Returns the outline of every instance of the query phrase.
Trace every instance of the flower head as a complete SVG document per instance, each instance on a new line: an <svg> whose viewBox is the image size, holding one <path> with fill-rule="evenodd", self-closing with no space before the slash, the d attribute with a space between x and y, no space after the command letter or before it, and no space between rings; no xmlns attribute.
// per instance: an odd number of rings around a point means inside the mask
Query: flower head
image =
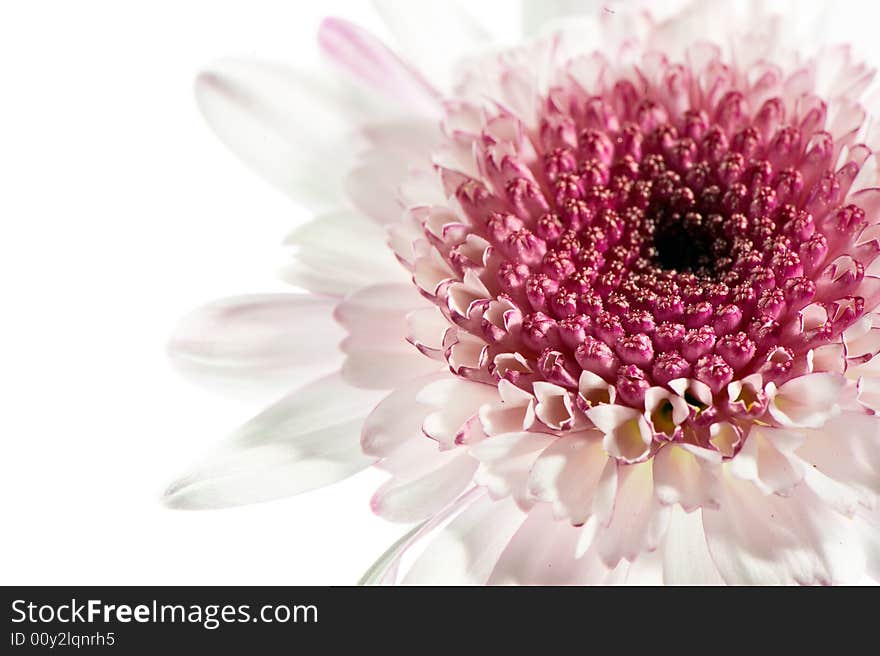
<svg viewBox="0 0 880 656"><path fill-rule="evenodd" d="M345 329L341 372L282 401L233 440L232 452L172 490L171 502L183 506L215 505L230 474L246 500L268 498L346 475L375 459L392 477L372 498L375 512L397 521L426 521L369 580L394 580L402 552L421 540L432 540L404 580L596 583L615 581L821 583L856 580L877 566L880 423L876 380L880 294L880 207L875 136L864 99L875 72L839 46L807 55L777 48L787 24L761 14L741 25L730 47L698 39L685 22L698 15L717 25L719 8L714 6L658 22L635 12L605 13L597 22L561 23L524 47L465 60L452 91L443 93L362 30L340 20L326 21L319 42L332 61L408 108L408 116L361 122L363 146L344 185L353 204L376 222L336 214L317 219L292 236L301 251L290 281L315 293L332 295L333 318ZM250 130L288 130L279 105L254 103L249 82L226 71L203 78L200 89L205 112L228 142L244 133L225 116L243 112ZM330 385L358 387L353 408L335 409L338 398L313 396ZM258 485L248 462L271 473L271 485ZM327 408L303 419L303 396ZM297 325L309 308L294 299L290 320ZM189 329L184 354L205 343ZM398 263L383 261L382 231ZM600 49L588 37L598 24L604 37ZM261 156L274 178L279 161ZM392 390L380 403L369 390ZM361 434L357 450L347 438Z"/></svg>

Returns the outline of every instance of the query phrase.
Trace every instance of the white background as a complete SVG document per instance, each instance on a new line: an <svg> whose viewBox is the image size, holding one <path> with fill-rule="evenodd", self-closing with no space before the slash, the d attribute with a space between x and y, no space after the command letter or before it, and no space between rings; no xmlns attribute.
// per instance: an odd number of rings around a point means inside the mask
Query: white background
<svg viewBox="0 0 880 656"><path fill-rule="evenodd" d="M338 485L284 501L224 511L185 513L165 509L157 502L164 487L224 434L260 409L254 401L232 401L184 382L168 367L163 345L178 316L209 299L237 293L283 290L273 276L284 260L279 240L306 215L234 160L203 124L192 99L192 79L201 67L220 57L239 54L292 62L315 58L315 32L322 14L344 14L382 33L366 2L214 1L122 3L81 1L3 3L0 13L0 305L0 414L0 521L0 584L351 584L404 529L372 517L366 501L383 476L369 471ZM877 21L844 22L841 34L869 49ZM480 15L500 6L500 21L510 24L510 2L477 5ZM857 16L869 3L837 3Z"/></svg>

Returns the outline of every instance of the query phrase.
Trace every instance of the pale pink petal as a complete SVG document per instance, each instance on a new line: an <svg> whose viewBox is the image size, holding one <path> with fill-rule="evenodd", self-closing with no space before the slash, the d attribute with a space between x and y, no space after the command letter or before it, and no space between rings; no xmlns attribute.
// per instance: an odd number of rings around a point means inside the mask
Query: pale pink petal
<svg viewBox="0 0 880 656"><path fill-rule="evenodd" d="M880 378L867 376L859 379L857 390L858 391L857 398L859 403L866 408L875 413L880 413Z"/></svg>
<svg viewBox="0 0 880 656"><path fill-rule="evenodd" d="M425 419L422 430L430 437L446 447L452 447L457 440L467 434L469 422L477 420L480 406L497 401L498 392L496 387L449 376L423 388L417 396L417 402L433 410Z"/></svg>
<svg viewBox="0 0 880 656"><path fill-rule="evenodd" d="M397 188L402 184L406 177L407 171L406 167L397 166L377 157L367 161L361 161L348 174L344 183L346 197L356 208L374 221L378 225L389 225L399 221L404 210L404 206L398 198Z"/></svg>
<svg viewBox="0 0 880 656"><path fill-rule="evenodd" d="M533 395L516 386L506 379L502 379L497 386L501 402L486 404L479 409L479 417L483 431L490 436L505 433L512 433L529 430L534 423L535 418L534 407L535 399Z"/></svg>
<svg viewBox="0 0 880 656"><path fill-rule="evenodd" d="M786 494L803 479L805 471L804 461L793 453L803 442L807 436L803 433L759 426L752 429L742 449L730 462L730 471L734 476L750 481L765 493Z"/></svg>
<svg viewBox="0 0 880 656"><path fill-rule="evenodd" d="M398 387L415 378L436 373L439 369L436 362L416 352L399 349L379 349L372 346L347 340L343 344L343 349L349 353L342 366L342 372L347 382L357 387L369 389L387 390Z"/></svg>
<svg viewBox="0 0 880 656"><path fill-rule="evenodd" d="M430 409L416 402L417 396L423 387L448 375L444 373L439 373L410 383L395 390L378 403L366 418L361 431L361 446L365 453L380 458L386 458L402 445L411 440L427 440L422 432L422 424Z"/></svg>
<svg viewBox="0 0 880 656"><path fill-rule="evenodd" d="M586 431L567 435L557 439L543 451L532 467L527 487L535 498L551 504L558 519L566 520L575 525L584 524L593 512L593 499L603 472L609 459L602 446L601 434L597 431Z"/></svg>
<svg viewBox="0 0 880 656"><path fill-rule="evenodd" d="M406 316L406 320L408 328L407 340L421 352L426 355L435 359L442 360L444 351L444 341L451 327L437 307L430 307L425 309L414 310Z"/></svg>
<svg viewBox="0 0 880 656"><path fill-rule="evenodd" d="M846 383L846 379L838 375L827 373L818 373L797 377L787 382L776 390L769 407L770 415L784 426L792 427L819 428L838 411L838 402L841 390Z"/></svg>
<svg viewBox="0 0 880 656"><path fill-rule="evenodd" d="M533 383L534 392L538 402L535 407L535 413L538 419L548 427L554 430L561 430L570 428L575 420L574 409L570 395L565 389L557 385L543 382Z"/></svg>

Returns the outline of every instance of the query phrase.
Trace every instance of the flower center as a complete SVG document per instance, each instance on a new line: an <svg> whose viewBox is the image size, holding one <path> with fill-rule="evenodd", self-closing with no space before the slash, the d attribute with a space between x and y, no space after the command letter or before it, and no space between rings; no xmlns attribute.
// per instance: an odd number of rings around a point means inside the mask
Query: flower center
<svg viewBox="0 0 880 656"><path fill-rule="evenodd" d="M614 388L614 402L644 409L646 390L680 380L697 380L711 393L688 403L696 415L710 413L731 382L759 372L765 384L803 373L809 351L834 342L864 311L863 280L869 255L853 246L867 224L864 209L844 202L863 160L839 161L843 146L826 130L825 103L807 94L795 102L780 95L739 92L671 94L670 88L648 84L639 91L630 80L620 80L597 95L576 85L551 90L534 133L506 113L487 119L475 146L483 180L468 178L452 187L469 221L464 233L443 232L457 243L445 258L467 288L467 271L476 272L493 300L465 308L460 299L479 297L479 292L450 292L446 298L457 326L489 342L482 356L488 374L521 384L542 380L576 391L582 372L594 374ZM465 233L486 241L491 257L470 257ZM512 322L507 308L514 308L521 320Z"/></svg>

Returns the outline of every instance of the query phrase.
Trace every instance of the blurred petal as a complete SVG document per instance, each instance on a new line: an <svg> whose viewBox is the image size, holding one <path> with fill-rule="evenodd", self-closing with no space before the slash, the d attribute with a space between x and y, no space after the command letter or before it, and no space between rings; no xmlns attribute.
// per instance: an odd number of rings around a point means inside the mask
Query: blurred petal
<svg viewBox="0 0 880 656"><path fill-rule="evenodd" d="M847 380L839 375L827 373L817 373L798 377L791 380L779 387L769 406L770 413L782 426L791 427L819 428L838 411L838 403L841 391Z"/></svg>
<svg viewBox="0 0 880 656"><path fill-rule="evenodd" d="M400 284L383 284L364 288L347 297L339 306L336 312L337 320L350 332L342 344L342 349L347 355L342 371L348 382L359 387L374 389L390 389L398 387L414 378L440 371L447 367L417 351L406 339L408 334L407 315L414 310L427 306L427 302L416 292L412 285Z"/></svg>
<svg viewBox="0 0 880 656"><path fill-rule="evenodd" d="M529 491L538 499L551 503L556 516L577 525L583 524L593 512L593 499L608 458L602 446L601 434L597 431L584 431L560 437L540 455L531 470L528 483Z"/></svg>
<svg viewBox="0 0 880 656"><path fill-rule="evenodd" d="M165 503L171 507L186 509L218 508L265 501L293 495L341 480L373 463L374 459L363 454L359 445L360 428L366 416L379 399L380 395L348 386L338 374L316 381L287 396L245 424L191 473L171 485L165 493Z"/></svg>
<svg viewBox="0 0 880 656"><path fill-rule="evenodd" d="M553 436L539 433L519 432L491 436L471 447L470 454L480 462L480 470L475 480L479 484L486 486L493 498L498 499L510 495L523 507L528 507L530 500L527 485L531 468L542 451L554 442Z"/></svg>
<svg viewBox="0 0 880 656"><path fill-rule="evenodd" d="M195 311L182 320L169 342L169 353L173 362L185 372L208 378L219 377L236 379L256 384L279 383L289 386L297 380L296 373L306 368L314 375L338 369L342 359L339 343L346 333L332 318L335 301L297 294L266 294L241 296L217 300Z"/></svg>
<svg viewBox="0 0 880 656"><path fill-rule="evenodd" d="M582 16L590 16L598 13L603 3L597 0L521 0L523 32L527 35L534 35L538 33L547 25L561 19Z"/></svg>
<svg viewBox="0 0 880 656"><path fill-rule="evenodd" d="M361 444L365 453L380 458L387 458L403 445L407 444L410 440L424 438L421 428L422 423L431 410L415 401L422 388L439 379L447 377L448 373L442 372L412 382L393 391L376 406L365 420L361 435Z"/></svg>
<svg viewBox="0 0 880 656"><path fill-rule="evenodd" d="M401 47L403 54L437 85L444 89L449 87L452 66L460 56L486 46L493 40L488 32L456 2L435 3L394 0L372 0L375 7ZM430 36L425 33L426 26L430 26Z"/></svg>
<svg viewBox="0 0 880 656"><path fill-rule="evenodd" d="M632 562L644 552L653 550L657 547L664 533L668 519L669 508L661 506L655 497L653 487L653 469L650 462L620 467L620 478L612 514L608 525L600 528L596 536L596 545L600 556L608 567L616 567L622 559Z"/></svg>
<svg viewBox="0 0 880 656"><path fill-rule="evenodd" d="M438 466L421 475L411 479L394 478L379 488L372 498L371 505L374 512L387 520L397 522L410 522L422 520L438 512L462 493L471 482L478 463L463 450L456 452L437 452ZM417 435L413 439L429 440L425 436Z"/></svg>
<svg viewBox="0 0 880 656"><path fill-rule="evenodd" d="M589 550L579 558L576 550L581 537L582 529L565 522L556 521L549 505L541 504L534 507L501 555L489 581L489 585L592 585L604 583L611 572L596 555L595 550Z"/></svg>
<svg viewBox="0 0 880 656"><path fill-rule="evenodd" d="M421 76L402 61L374 36L365 30L347 21L336 18L326 18L321 26L318 39L323 52L334 62L366 85L380 91L388 97L404 104L405 108L436 116L440 108L436 92Z"/></svg>
<svg viewBox="0 0 880 656"><path fill-rule="evenodd" d="M344 296L366 286L388 282L402 282L408 280L409 275L387 247L384 230L372 222L347 211L338 210L318 217L297 228L284 242L296 248L293 262L282 271L282 278L289 283L318 294ZM352 248L352 243L357 243L359 248Z"/></svg>
<svg viewBox="0 0 880 656"><path fill-rule="evenodd" d="M500 555L525 517L512 500L493 501L486 495L475 501L456 517L428 544L426 549L413 564L403 580L404 584L431 585L477 585L486 583Z"/></svg>
<svg viewBox="0 0 880 656"><path fill-rule="evenodd" d="M207 122L221 140L239 157L272 184L315 211L335 206L341 192L341 179L353 154L350 131L353 124L344 116L350 105L366 110L365 104L331 83L326 76L312 76L277 64L231 60L217 63L198 77L195 88L197 102Z"/></svg>
<svg viewBox="0 0 880 656"><path fill-rule="evenodd" d="M797 486L790 498L764 494L750 482L738 480L728 475L723 482L721 504L718 510L703 509L703 521L711 556L726 583L763 585L780 584L827 584L847 581L855 574L863 571L864 557L859 544L851 538L848 521L819 500L803 486Z"/></svg>

